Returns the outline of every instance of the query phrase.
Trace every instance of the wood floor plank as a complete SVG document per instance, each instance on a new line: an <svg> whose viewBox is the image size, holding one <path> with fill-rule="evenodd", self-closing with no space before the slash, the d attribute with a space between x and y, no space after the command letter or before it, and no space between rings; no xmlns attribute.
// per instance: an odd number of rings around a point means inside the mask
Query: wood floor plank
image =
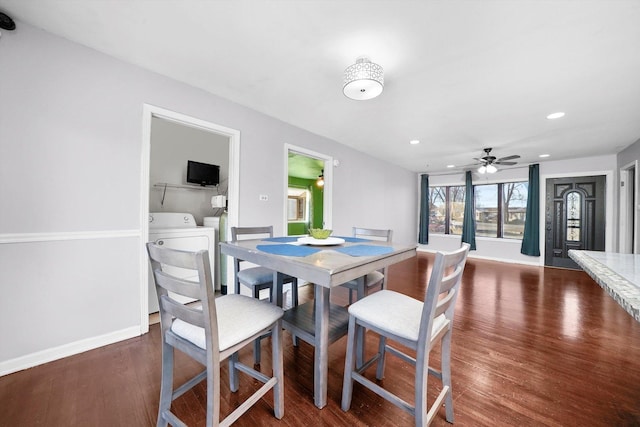
<svg viewBox="0 0 640 427"><path fill-rule="evenodd" d="M456 426L640 426L640 324L634 320L584 272L469 259L456 308L452 349L453 396ZM161 363L159 327L154 324L146 335L36 367L0 378L0 427L41 426L153 426L157 415ZM355 384L351 410L345 413L340 408L345 349L345 338L331 345L329 355L328 405L320 411L313 403L313 347L303 342L293 348L290 334L284 332L285 415L281 421L274 418L271 391L233 426L411 426L413 422L410 416L363 387ZM389 269L389 288L422 299L433 259L433 255L422 253ZM205 426L206 386L202 383L175 402L175 412L191 426ZM405 399L412 400L413 370L397 358L388 357L387 376L382 383L398 392ZM242 374L238 394L228 390L228 369L225 362L221 372L222 395L221 412L226 415L261 384ZM175 383L183 382L202 369L197 363L178 353L176 357ZM263 362L260 369L268 375L271 371L269 340L263 340ZM337 288L332 292L331 303L346 305L348 297L347 289ZM430 377L428 401L434 400L441 385ZM300 288L300 302L312 299L313 286ZM366 337L369 354L376 349L375 334L368 333ZM253 350L248 348L240 353L241 361L250 364ZM434 421L433 426L447 426L442 408ZM432 364L439 365L440 349L436 347L431 357ZM366 375L374 379L373 368Z"/></svg>

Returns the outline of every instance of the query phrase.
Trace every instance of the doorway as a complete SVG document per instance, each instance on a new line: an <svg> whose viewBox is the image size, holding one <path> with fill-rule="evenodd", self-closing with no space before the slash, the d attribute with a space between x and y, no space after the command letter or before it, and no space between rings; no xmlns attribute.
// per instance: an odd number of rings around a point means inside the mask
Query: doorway
<svg viewBox="0 0 640 427"><path fill-rule="evenodd" d="M285 144L285 203L284 228L286 235L307 235L309 228L331 228L332 167L334 162L331 157L299 147Z"/></svg>
<svg viewBox="0 0 640 427"><path fill-rule="evenodd" d="M194 128L217 135L228 140L229 148L228 152L227 219L225 229L227 236L229 228L238 224L239 171L240 163L239 151L240 135L239 131L165 109L145 104L143 110L142 167L140 193L140 209L141 239L139 264L140 268L140 316L141 334L147 333L149 329L148 302L148 289L149 271L145 244L149 239L148 219L150 210L149 193L153 184L150 180L151 135L152 123L154 119L160 119L189 128ZM225 276L221 268L221 280L228 282L229 268Z"/></svg>
<svg viewBox="0 0 640 427"><path fill-rule="evenodd" d="M636 207L638 203L637 166L638 160L624 166L620 170L620 238L619 245L620 253L635 254L639 254L640 238L640 232L638 229L638 211Z"/></svg>
<svg viewBox="0 0 640 427"><path fill-rule="evenodd" d="M605 250L605 194L606 176L585 176L583 177L574 177L547 179L546 183L545 248L545 265L549 266L579 269L581 268L569 257L568 253L570 249L601 251Z"/></svg>

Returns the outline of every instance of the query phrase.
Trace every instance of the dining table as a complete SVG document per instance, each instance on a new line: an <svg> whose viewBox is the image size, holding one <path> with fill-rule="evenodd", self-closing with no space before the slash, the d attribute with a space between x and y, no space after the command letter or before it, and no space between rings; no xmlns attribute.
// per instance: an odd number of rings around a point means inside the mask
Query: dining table
<svg viewBox="0 0 640 427"><path fill-rule="evenodd" d="M352 237L331 236L327 239L314 239L309 237L285 236L229 242L220 242L220 249L222 254L247 261L274 270L275 297L274 303L283 306L283 275L290 275L314 285L314 300L286 309L283 319L283 327L290 331L292 335L314 345L314 403L319 409L327 405L328 357L329 345L347 333L348 327L348 312L346 307L330 303L330 290L352 280L358 280L357 294L359 299L365 295L364 276L369 273L416 256L416 244L398 244ZM357 362L361 364L365 338L361 335Z"/></svg>

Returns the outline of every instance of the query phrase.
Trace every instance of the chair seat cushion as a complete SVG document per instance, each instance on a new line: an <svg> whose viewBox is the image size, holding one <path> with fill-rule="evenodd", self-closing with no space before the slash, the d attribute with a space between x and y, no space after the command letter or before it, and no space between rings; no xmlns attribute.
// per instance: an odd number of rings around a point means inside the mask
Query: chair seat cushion
<svg viewBox="0 0 640 427"><path fill-rule="evenodd" d="M273 279L273 275L274 271L270 269L260 266L258 267L247 268L239 271L237 275L240 282L245 285L252 287L272 283ZM288 275L284 275L283 282L287 283L292 281L294 278Z"/></svg>
<svg viewBox="0 0 640 427"><path fill-rule="evenodd" d="M365 288L382 285L381 284L384 279L384 274L378 271L373 272L369 273L365 276ZM342 285L351 289L357 289L357 279L345 283Z"/></svg>
<svg viewBox="0 0 640 427"><path fill-rule="evenodd" d="M222 351L252 336L271 325L283 316L283 310L275 305L242 295L231 294L215 298L218 326L219 350ZM205 333L204 329L176 318L172 324L171 329L173 333L191 342L202 349L206 349Z"/></svg>
<svg viewBox="0 0 640 427"><path fill-rule="evenodd" d="M391 333L402 338L417 342L418 338L423 306L423 302L400 293L388 290L382 290L366 297L349 306L348 310L350 314L378 328ZM433 319L432 336L447 324L447 318L443 314Z"/></svg>

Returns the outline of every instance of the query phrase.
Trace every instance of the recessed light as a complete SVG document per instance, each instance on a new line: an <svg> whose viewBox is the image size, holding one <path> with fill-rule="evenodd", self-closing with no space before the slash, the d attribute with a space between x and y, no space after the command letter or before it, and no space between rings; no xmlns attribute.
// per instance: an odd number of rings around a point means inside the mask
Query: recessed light
<svg viewBox="0 0 640 427"><path fill-rule="evenodd" d="M550 114L546 117L546 118L551 120L561 118L565 116L565 113L563 112L558 112Z"/></svg>
<svg viewBox="0 0 640 427"><path fill-rule="evenodd" d="M550 154L542 154L538 156L541 158L551 157L550 156Z"/></svg>
<svg viewBox="0 0 640 427"><path fill-rule="evenodd" d="M412 145L416 145L420 143L420 141L416 139L412 140L410 140L410 144Z"/></svg>
<svg viewBox="0 0 640 427"><path fill-rule="evenodd" d="M456 166L452 164L445 166L448 168L452 168Z"/></svg>

